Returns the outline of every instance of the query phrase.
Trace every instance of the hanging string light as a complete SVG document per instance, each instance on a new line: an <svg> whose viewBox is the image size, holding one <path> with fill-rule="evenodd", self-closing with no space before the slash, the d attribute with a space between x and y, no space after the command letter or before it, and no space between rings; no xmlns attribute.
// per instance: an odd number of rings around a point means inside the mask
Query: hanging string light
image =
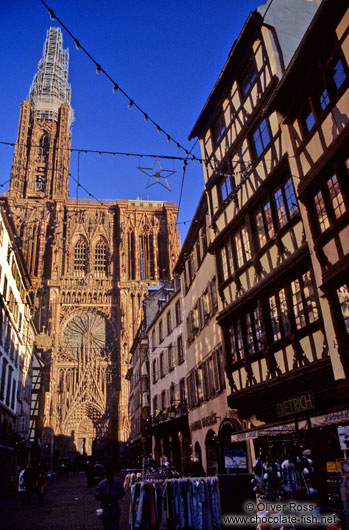
<svg viewBox="0 0 349 530"><path fill-rule="evenodd" d="M144 115L145 113L143 109L137 104L128 95L113 79L101 66L85 48L81 45L79 40L78 40L61 20L57 17L52 9L46 4L44 0L40 0L45 7L48 11L52 19L57 21L69 35L73 39L75 46L78 41L79 47L78 49L83 51L96 66L96 70L97 74L102 73L113 83L113 87L117 86L118 89L128 100L133 105ZM176 141L162 128L155 121L149 117L149 121L154 124L158 131L163 133L172 139L170 140L177 144L178 149L182 149L187 155L189 151L177 141ZM191 154L191 158L194 160L198 159L195 155Z"/></svg>
<svg viewBox="0 0 349 530"><path fill-rule="evenodd" d="M94 149L90 149L72 148L60 146L54 146L54 149L59 150L66 150L71 152L71 153L75 152L79 153L80 152L87 154L88 153L97 153L101 155L107 155L133 157L143 157L163 159L172 160L180 160L184 161L185 157L165 155L157 154L141 153L135 153L115 151L100 150ZM22 144L10 142L0 141L0 145L8 145L13 147L17 145L21 145L21 147L41 147L40 145L36 145L32 144L30 146L27 144ZM190 159L191 162L196 161L201 162L201 160L197 158L194 159ZM143 115L149 120L150 120L149 116L147 114ZM170 136L167 137L171 139Z"/></svg>

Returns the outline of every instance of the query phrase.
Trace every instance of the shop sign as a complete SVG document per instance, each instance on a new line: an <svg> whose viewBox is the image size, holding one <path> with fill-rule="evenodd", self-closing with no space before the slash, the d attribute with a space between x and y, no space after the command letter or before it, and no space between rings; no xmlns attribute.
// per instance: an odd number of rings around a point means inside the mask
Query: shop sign
<svg viewBox="0 0 349 530"><path fill-rule="evenodd" d="M248 432L242 432L235 434L231 435L231 441L232 443L237 442L242 442L246 441L250 439L256 439L258 436L258 431L256 430Z"/></svg>
<svg viewBox="0 0 349 530"><path fill-rule="evenodd" d="M296 431L296 427L295 423L291 423L291 424L280 425L259 430L258 433L258 437L267 436L276 436L280 434L291 432L295 432Z"/></svg>
<svg viewBox="0 0 349 530"><path fill-rule="evenodd" d="M302 394L298 394L291 397L283 401L276 404L278 417L283 417L306 411L315 408L314 392L313 391Z"/></svg>
<svg viewBox="0 0 349 530"><path fill-rule="evenodd" d="M228 469L246 469L247 465L247 461L246 450L242 449L234 449L224 448L225 468Z"/></svg>
<svg viewBox="0 0 349 530"><path fill-rule="evenodd" d="M210 415L203 418L202 419L202 426L204 427L212 425L217 423L216 414L217 413L211 413Z"/></svg>
<svg viewBox="0 0 349 530"><path fill-rule="evenodd" d="M344 411L326 414L324 415L311 418L311 423L312 427L314 427L345 422L349 422L349 409Z"/></svg>
<svg viewBox="0 0 349 530"><path fill-rule="evenodd" d="M199 420L198 420L192 423L191 426L190 425L192 431L198 430L202 428L202 423L201 419Z"/></svg>
<svg viewBox="0 0 349 530"><path fill-rule="evenodd" d="M339 461L335 462L326 462L326 469L327 473L341 473L342 470L341 465Z"/></svg>
<svg viewBox="0 0 349 530"><path fill-rule="evenodd" d="M192 431L198 430L204 427L206 427L217 423L216 413L215 412L192 423L190 427Z"/></svg>

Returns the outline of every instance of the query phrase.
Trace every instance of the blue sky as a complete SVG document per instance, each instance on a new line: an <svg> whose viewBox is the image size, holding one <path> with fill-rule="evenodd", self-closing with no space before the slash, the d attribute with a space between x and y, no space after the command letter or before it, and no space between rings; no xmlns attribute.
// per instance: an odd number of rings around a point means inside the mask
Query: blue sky
<svg viewBox="0 0 349 530"><path fill-rule="evenodd" d="M47 4L102 67L149 116L174 138L190 151L193 145L187 138L224 64L228 54L250 11L264 3L260 0L46 0ZM63 29L63 46L70 51L69 80L72 87L72 103L75 113L75 121L72 127L72 148L139 153L182 157L182 152L162 134L135 108L128 109L128 100L119 92L113 94L112 83L102 74L97 75L95 66L81 50L77 50L70 36ZM27 98L32 80L40 60L47 29L58 24L50 19L47 10L39 0L1 0L0 65L2 76L0 87L0 142L16 142L20 102ZM79 182L97 199L143 199L179 202L184 162L169 160L159 160L162 168L176 172L167 179L171 192L158 185L145 189L149 178L136 167L151 167L155 159L91 154L81 154L80 160ZM204 183L201 165L190 161L186 171L178 221L182 243L202 192ZM13 148L0 144L0 185L9 179ZM71 155L70 173L77 178L78 166L77 152ZM76 185L72 179L70 189L71 196L76 198ZM198 144L192 150L196 156L201 157ZM80 188L79 198L86 198L87 194ZM7 183L0 192L9 188Z"/></svg>

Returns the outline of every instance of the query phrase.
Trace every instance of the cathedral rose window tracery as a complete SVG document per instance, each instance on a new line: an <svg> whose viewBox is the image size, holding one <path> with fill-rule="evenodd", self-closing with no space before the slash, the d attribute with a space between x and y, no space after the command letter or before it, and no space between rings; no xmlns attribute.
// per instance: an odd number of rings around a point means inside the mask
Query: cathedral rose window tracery
<svg viewBox="0 0 349 530"><path fill-rule="evenodd" d="M84 313L74 316L67 324L63 332L63 344L66 349L77 354L81 353L81 351L85 351L85 354L95 357L104 355L109 353L113 340L113 335L111 326L105 318L100 315L92 313Z"/></svg>

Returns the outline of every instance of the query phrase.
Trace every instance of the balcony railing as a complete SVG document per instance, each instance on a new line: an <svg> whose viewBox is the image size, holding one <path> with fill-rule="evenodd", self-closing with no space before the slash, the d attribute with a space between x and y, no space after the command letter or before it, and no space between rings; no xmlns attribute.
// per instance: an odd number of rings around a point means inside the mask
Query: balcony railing
<svg viewBox="0 0 349 530"><path fill-rule="evenodd" d="M157 411L154 415L150 417L148 422L149 426L156 425L179 417L187 414L187 407L186 400L181 400L177 401L173 401L169 407L165 409Z"/></svg>

